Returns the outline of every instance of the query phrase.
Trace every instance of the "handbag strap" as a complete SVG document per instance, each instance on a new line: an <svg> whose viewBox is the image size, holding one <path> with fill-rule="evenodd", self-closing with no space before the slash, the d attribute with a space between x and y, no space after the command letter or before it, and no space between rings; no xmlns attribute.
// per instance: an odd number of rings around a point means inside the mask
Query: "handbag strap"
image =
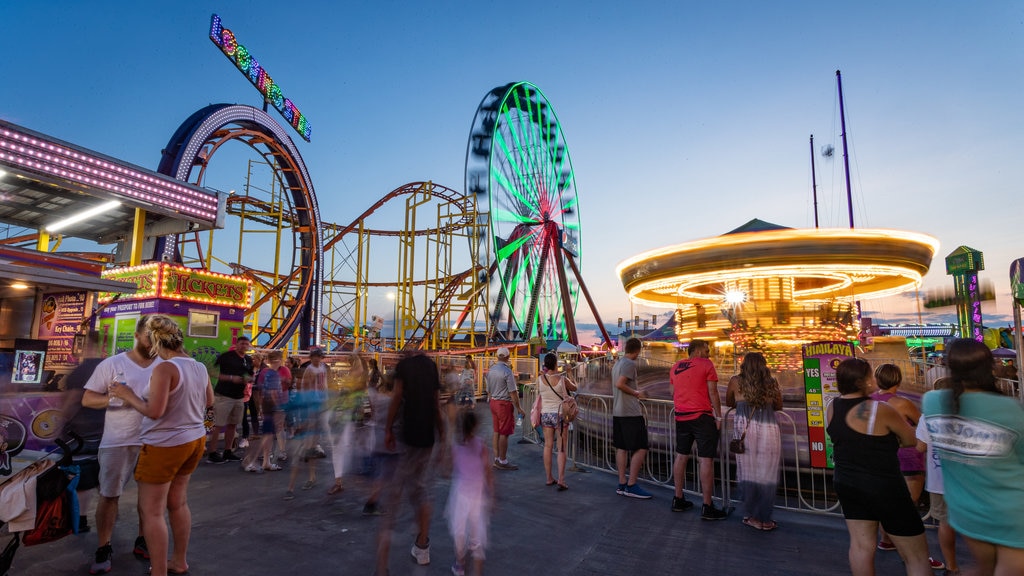
<svg viewBox="0 0 1024 576"><path fill-rule="evenodd" d="M546 374L542 374L542 378L543 378L545 382L560 400L564 402L564 399L550 383L548 379Z"/></svg>
<svg viewBox="0 0 1024 576"><path fill-rule="evenodd" d="M743 441L749 428L754 412L757 408L753 408L748 416L747 416L745 425L744 430L739 440Z"/></svg>

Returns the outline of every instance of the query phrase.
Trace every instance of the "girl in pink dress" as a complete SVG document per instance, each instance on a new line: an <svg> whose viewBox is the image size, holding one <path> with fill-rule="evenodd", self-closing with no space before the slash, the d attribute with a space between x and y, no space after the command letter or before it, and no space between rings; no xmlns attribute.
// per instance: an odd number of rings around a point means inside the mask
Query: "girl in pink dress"
<svg viewBox="0 0 1024 576"><path fill-rule="evenodd" d="M477 419L475 412L466 410L460 414L461 436L452 446L452 478L447 510L448 524L454 540L456 557L451 571L457 576L464 576L467 554L472 556L477 574L481 574L487 540L487 528L493 492L493 476L489 451L486 444L476 435Z"/></svg>

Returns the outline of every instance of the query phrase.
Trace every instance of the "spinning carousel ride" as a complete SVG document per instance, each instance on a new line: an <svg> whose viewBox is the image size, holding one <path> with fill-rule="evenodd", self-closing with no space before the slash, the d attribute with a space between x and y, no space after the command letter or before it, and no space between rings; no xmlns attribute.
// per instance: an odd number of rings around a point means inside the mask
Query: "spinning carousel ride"
<svg viewBox="0 0 1024 576"><path fill-rule="evenodd" d="M657 249L634 256L619 265L616 271L631 299L646 305L676 309L677 337L682 343L698 337L733 346L736 353L754 350L763 352L778 365L801 344L814 341L854 339L858 331L856 301L898 294L919 286L939 245L937 240L927 235L904 231L873 229L791 229L755 220L725 235Z"/></svg>

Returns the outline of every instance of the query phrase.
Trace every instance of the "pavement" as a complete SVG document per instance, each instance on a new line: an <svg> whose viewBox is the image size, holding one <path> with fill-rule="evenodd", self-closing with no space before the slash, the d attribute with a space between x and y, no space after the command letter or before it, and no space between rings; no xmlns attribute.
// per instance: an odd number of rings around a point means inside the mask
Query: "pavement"
<svg viewBox="0 0 1024 576"><path fill-rule="evenodd" d="M658 486L646 486L655 496L650 500L639 500L616 495L617 477L602 471L567 471L567 492L545 486L541 445L516 443L513 436L509 459L520 467L517 471L495 471L498 497L491 521L484 571L491 575L642 575L717 574L802 575L849 574L847 559L848 538L842 518L777 510L778 529L767 533L741 524L741 511L735 511L724 521L701 521L699 497L687 495L698 506L682 514L670 511L672 491ZM294 501L284 501L289 472L243 473L237 463L213 464L203 462L192 478L189 494L193 523L188 559L192 576L233 575L373 575L379 518L360 514L370 485L366 476L347 476L343 493L327 496L333 475L329 458L317 461L318 483L310 490L300 490L306 472L300 474ZM431 526L431 564L416 566L410 554L415 531L408 503L399 510L391 551L391 575L450 575L454 547L443 516L450 481L438 475L434 487L434 513ZM97 545L95 531L18 551L9 575L86 575ZM142 575L149 565L130 554L137 528L135 483L131 482L120 502L119 518L114 537L113 575ZM904 574L897 552L879 552L876 558L877 574ZM938 556L936 536L932 529L927 533L933 555ZM489 429L490 419L481 403L482 427Z"/></svg>

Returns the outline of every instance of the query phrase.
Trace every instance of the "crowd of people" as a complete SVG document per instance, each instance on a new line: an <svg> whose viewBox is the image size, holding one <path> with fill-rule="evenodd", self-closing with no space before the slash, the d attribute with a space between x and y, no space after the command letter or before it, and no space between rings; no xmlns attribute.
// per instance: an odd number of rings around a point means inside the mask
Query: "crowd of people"
<svg viewBox="0 0 1024 576"><path fill-rule="evenodd" d="M187 496L189 479L202 459L214 465L233 461L250 474L288 470L284 500L318 485L316 460L330 456L333 475L326 494L342 493L346 474L356 470L374 473L362 512L381 517L377 542L377 574L388 574L392 534L404 500L413 508L415 535L410 553L416 564L430 564L431 482L440 461L452 483L445 514L455 549L452 573L482 572L494 494L494 472L518 469L509 459L509 437L526 414L507 348L498 349L494 362L479 371L472 357L442 369L426 354L407 354L385 373L375 360L349 354L345 373L333 373L320 348L311 349L304 364L274 349L252 353L250 341L242 336L215 362L215 387L205 368L184 351L182 333L173 320L156 314L139 319L133 350L87 364L68 383L84 381L79 422L90 421L99 464L94 484L98 489L95 524L99 544L89 573L103 574L112 570L112 538L119 500L130 477L138 483L139 534L132 553L151 562L153 575L186 573L191 517ZM1016 400L998 395L989 349L971 340L958 340L949 345L946 365L920 407L900 392L902 374L895 364L872 367L864 359L846 359L835 368L839 396L828 407L826 425L834 446L834 483L850 535L849 564L854 575L873 574L875 550L897 550L909 574L960 573L955 551L956 535L964 537L982 574L1024 574L1024 489L1018 480L1024 469L1024 412ZM729 378L723 404L735 411L731 451L735 453L743 524L764 533L778 528L774 513L782 448L776 412L782 409L782 392L761 352L745 353L737 374ZM692 340L685 356L670 367L675 438L673 513L696 507L683 495L688 459L696 451L702 520L724 520L729 514L713 503L714 461L718 456L724 409L708 342ZM612 440L618 477L617 494L642 501L654 496L638 482L650 446L638 370L642 342L629 338L612 370ZM560 368L558 356L547 353L535 383L537 401L530 411L543 435L545 485L569 490L565 474L575 370ZM944 562L930 558L918 502L927 489ZM476 402L476 382L485 384L493 433L490 446L482 440Z"/></svg>

